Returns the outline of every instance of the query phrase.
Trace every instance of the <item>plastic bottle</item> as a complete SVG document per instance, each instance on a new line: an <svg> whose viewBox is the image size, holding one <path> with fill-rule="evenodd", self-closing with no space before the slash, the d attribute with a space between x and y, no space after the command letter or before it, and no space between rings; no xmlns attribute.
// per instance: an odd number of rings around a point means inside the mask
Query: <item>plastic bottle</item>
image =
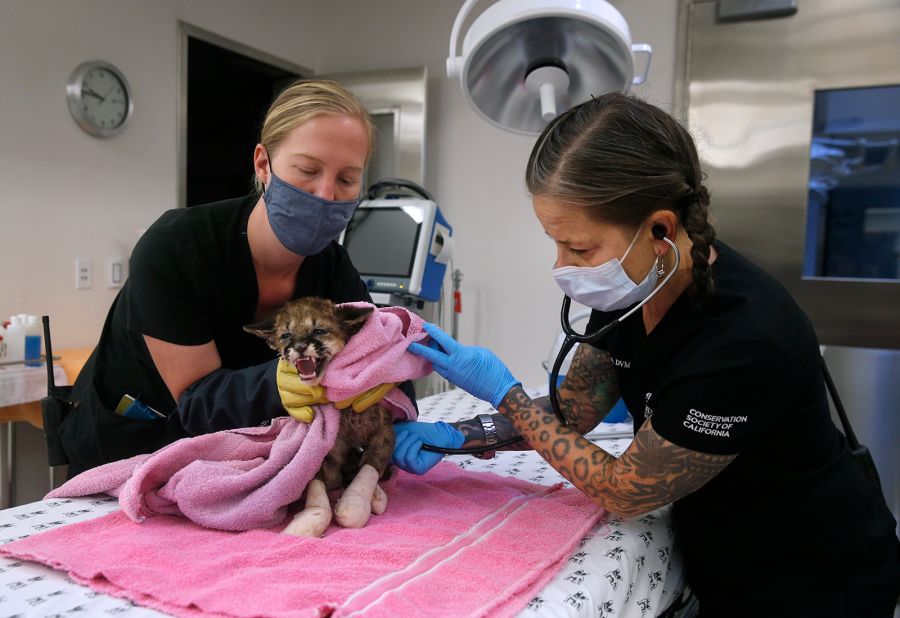
<svg viewBox="0 0 900 618"><path fill-rule="evenodd" d="M6 332L7 350L7 362L22 362L24 358L25 328L20 317L17 315L11 317L9 325Z"/></svg>
<svg viewBox="0 0 900 618"><path fill-rule="evenodd" d="M10 323L9 321L3 321L0 325L0 363L8 362L8 347L7 338L8 338L6 329Z"/></svg>
<svg viewBox="0 0 900 618"><path fill-rule="evenodd" d="M25 327L24 350L25 365L34 367L41 365L40 354L41 356L41 325L37 316L33 315L28 315Z"/></svg>

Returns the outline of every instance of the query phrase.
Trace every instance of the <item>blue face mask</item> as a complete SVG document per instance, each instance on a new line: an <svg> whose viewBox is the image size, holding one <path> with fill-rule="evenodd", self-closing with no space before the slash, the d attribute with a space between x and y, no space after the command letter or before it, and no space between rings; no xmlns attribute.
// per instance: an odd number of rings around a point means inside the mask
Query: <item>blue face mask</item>
<svg viewBox="0 0 900 618"><path fill-rule="evenodd" d="M277 177L271 169L270 163L270 181L263 196L269 223L276 236L285 248L298 255L307 256L319 253L332 241L336 239L347 225L360 200L334 201L324 199L297 188Z"/></svg>

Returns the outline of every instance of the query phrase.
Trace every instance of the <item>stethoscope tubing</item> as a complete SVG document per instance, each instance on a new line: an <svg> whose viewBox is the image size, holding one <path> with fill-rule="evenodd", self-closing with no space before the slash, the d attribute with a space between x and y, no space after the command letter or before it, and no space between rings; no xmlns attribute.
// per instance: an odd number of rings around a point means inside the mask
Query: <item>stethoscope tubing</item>
<svg viewBox="0 0 900 618"><path fill-rule="evenodd" d="M643 307L667 284L677 271L681 263L679 250L675 243L666 236L661 237L674 250L675 264L659 285L644 299L618 318L609 322L593 333L578 333L572 326L568 318L572 299L565 295L561 306L560 321L565 337L552 368L549 381L549 395L552 409L563 426L568 426L569 422L562 412L559 404L557 384L562 363L573 346L577 343L593 344ZM448 455L471 455L493 451L523 440L521 434L491 445L460 449L446 448L423 443L422 450Z"/></svg>
<svg viewBox="0 0 900 618"><path fill-rule="evenodd" d="M496 450L500 448L514 444L523 440L523 436L518 435L491 445L465 448L450 448L440 447L424 443L422 445L422 450L448 455L470 455L479 454Z"/></svg>

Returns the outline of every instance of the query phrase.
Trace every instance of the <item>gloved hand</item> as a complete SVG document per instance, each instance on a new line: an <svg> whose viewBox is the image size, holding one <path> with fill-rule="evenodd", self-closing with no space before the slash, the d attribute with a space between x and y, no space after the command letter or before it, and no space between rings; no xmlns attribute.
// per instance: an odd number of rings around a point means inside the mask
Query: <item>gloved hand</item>
<svg viewBox="0 0 900 618"><path fill-rule="evenodd" d="M389 391L393 389L396 385L395 383L386 383L371 388L360 394L334 403L337 408L341 410L351 407L354 412L363 412L381 401Z"/></svg>
<svg viewBox="0 0 900 618"><path fill-rule="evenodd" d="M509 390L522 382L513 377L509 370L497 356L489 350L481 347L462 345L433 324L425 323L424 330L433 338L427 347L418 343L411 343L407 350L430 361L437 372L452 383L478 398L491 403L494 408L498 407Z"/></svg>
<svg viewBox="0 0 900 618"><path fill-rule="evenodd" d="M422 443L445 448L458 448L466 441L463 433L445 422L440 421L436 423L418 422L401 422L394 424L396 443L391 459L391 463L408 472L419 475L423 474L433 467L443 458L442 454L422 450Z"/></svg>
<svg viewBox="0 0 900 618"><path fill-rule="evenodd" d="M325 388L319 385L311 386L303 383L295 366L287 360L280 358L277 365L276 376L277 389L283 406L290 416L302 422L311 423L315 414L311 404L328 402L324 395Z"/></svg>

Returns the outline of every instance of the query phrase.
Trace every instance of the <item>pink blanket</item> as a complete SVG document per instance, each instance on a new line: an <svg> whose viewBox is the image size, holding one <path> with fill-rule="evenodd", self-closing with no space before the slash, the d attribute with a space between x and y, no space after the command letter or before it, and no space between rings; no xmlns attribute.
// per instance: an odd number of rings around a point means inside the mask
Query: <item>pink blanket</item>
<svg viewBox="0 0 900 618"><path fill-rule="evenodd" d="M205 529L179 517L159 516L135 527L121 512L80 523L68 525L2 546L0 554L38 561L69 573L72 578L95 589L179 616L310 618L364 616L368 618L407 616L509 616L517 613L552 576L604 513L576 490L547 487L485 473L465 472L445 461L421 478L399 472L396 485L389 490L390 509L361 529L333 528L323 539L298 538L262 529L236 533Z"/></svg>
<svg viewBox="0 0 900 618"><path fill-rule="evenodd" d="M284 521L288 514L288 506L299 498L335 441L340 413L332 406L322 406L310 425L286 417L275 419L270 426L223 431L180 440L152 454L109 463L82 473L48 494L47 499L106 493L117 496L123 511L132 521L143 521L145 517L159 515L180 515L206 527L234 531L273 526Z"/></svg>
<svg viewBox="0 0 900 618"><path fill-rule="evenodd" d="M307 425L286 417L275 418L270 426L229 430L180 440L153 453L107 464L84 472L48 494L47 499L103 493L118 496L123 512L135 522L156 515L180 515L209 528L234 531L271 527L285 520L289 505L298 499L335 442L341 413L332 405L320 405L313 421ZM431 372L430 363L406 351L408 343L426 338L421 318L402 308L394 307L376 310L364 326L329 364L323 377L326 392L333 401L354 396L381 384L419 378ZM416 408L399 389L393 388L383 401L393 407L397 418L414 420Z"/></svg>

